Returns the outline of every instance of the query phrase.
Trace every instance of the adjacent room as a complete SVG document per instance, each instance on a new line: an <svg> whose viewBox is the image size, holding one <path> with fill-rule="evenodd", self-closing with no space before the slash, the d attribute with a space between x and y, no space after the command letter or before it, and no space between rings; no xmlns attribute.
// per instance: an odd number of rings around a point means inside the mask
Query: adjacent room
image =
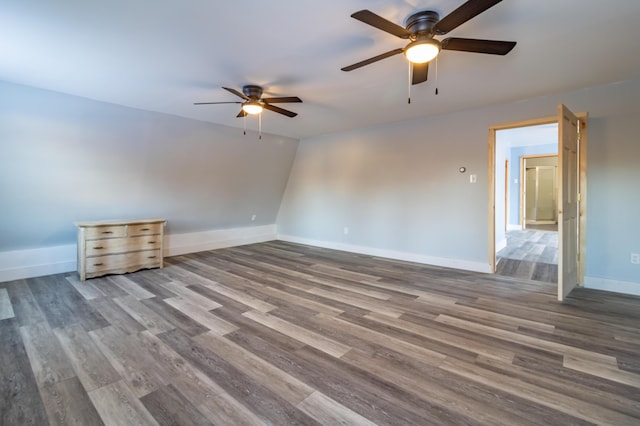
<svg viewBox="0 0 640 426"><path fill-rule="evenodd" d="M313 3L290 0L228 2L4 0L0 10L0 425L376 424L381 425L632 425L640 423L640 195L640 54L640 2L628 0L610 2L499 0L335 0Z"/></svg>

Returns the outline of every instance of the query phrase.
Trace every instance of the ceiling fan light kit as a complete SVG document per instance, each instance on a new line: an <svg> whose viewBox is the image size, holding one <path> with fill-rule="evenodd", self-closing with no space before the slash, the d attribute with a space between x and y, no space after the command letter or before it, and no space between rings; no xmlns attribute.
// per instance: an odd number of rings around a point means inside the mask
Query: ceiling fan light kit
<svg viewBox="0 0 640 426"><path fill-rule="evenodd" d="M430 38L426 38L424 39L419 39L412 42L405 48L404 53L405 57L412 63L423 64L431 61L440 53L440 44L437 40Z"/></svg>
<svg viewBox="0 0 640 426"><path fill-rule="evenodd" d="M248 114L254 115L262 112L264 108L263 107L258 101L249 101L242 104L242 110Z"/></svg>

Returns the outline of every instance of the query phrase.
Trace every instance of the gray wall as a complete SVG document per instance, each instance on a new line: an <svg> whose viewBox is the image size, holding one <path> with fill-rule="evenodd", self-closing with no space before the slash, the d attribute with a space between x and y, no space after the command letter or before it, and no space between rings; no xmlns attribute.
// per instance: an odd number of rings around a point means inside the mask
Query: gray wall
<svg viewBox="0 0 640 426"><path fill-rule="evenodd" d="M147 112L43 90L0 82L0 252L74 243L77 236L73 221L124 218L162 217L168 220L167 233L182 233L270 224L274 223L297 146L297 140L264 134L261 141L253 131L244 136L238 129L162 114Z"/></svg>
<svg viewBox="0 0 640 426"><path fill-rule="evenodd" d="M629 264L630 252L640 252L640 227L637 222L640 204L637 187L640 180L640 102L640 80L633 80L479 109L307 139L300 142L278 218L278 232L283 235L318 241L340 243L470 261L488 262L488 129L491 125L556 115L558 104L563 102L574 112L589 112L588 173L587 276L640 283L640 266ZM466 166L469 173L478 174L478 184L469 184L468 174L460 175L458 166ZM351 229L347 236L342 232L345 226Z"/></svg>

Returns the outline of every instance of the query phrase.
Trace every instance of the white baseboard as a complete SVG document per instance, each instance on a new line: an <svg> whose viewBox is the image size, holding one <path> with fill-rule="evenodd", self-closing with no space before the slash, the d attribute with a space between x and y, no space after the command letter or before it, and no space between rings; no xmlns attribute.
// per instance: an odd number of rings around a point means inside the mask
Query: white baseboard
<svg viewBox="0 0 640 426"><path fill-rule="evenodd" d="M522 225L518 224L508 224L507 227L507 231L518 230L522 230Z"/></svg>
<svg viewBox="0 0 640 426"><path fill-rule="evenodd" d="M204 251L274 240L276 239L276 224L260 226L217 230L180 234L165 235L165 248L164 252L165 256L173 256Z"/></svg>
<svg viewBox="0 0 640 426"><path fill-rule="evenodd" d="M75 271L77 267L77 244L13 251L0 252L0 282ZM276 239L276 225L265 225L261 226L218 230L180 234L165 235L164 246L164 256L172 256L221 248L268 241Z"/></svg>
<svg viewBox="0 0 640 426"><path fill-rule="evenodd" d="M3 252L0 252L0 282L10 281L20 279L66 272L76 270L77 264L77 253L76 244Z"/></svg>
<svg viewBox="0 0 640 426"><path fill-rule="evenodd" d="M640 283L627 281L615 280L585 276L584 281L584 287L587 288L601 290L640 296Z"/></svg>
<svg viewBox="0 0 640 426"><path fill-rule="evenodd" d="M490 265L486 263L447 258L443 258L423 255L414 253L397 251L341 243L337 242L323 241L278 234L277 239L279 240L302 244L338 250L392 259L419 263L429 265L445 267L465 270L486 273L493 273Z"/></svg>

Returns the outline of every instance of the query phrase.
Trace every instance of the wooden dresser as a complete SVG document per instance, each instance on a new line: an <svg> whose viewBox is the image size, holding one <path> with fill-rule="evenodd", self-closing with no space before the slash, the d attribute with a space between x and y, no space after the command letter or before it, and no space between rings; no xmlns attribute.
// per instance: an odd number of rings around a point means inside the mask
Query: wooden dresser
<svg viewBox="0 0 640 426"><path fill-rule="evenodd" d="M79 222L75 224L78 228L78 272L81 280L108 274L133 272L142 269L163 268L163 239L166 220L162 219L144 219L142 220L126 220L87 222Z"/></svg>

